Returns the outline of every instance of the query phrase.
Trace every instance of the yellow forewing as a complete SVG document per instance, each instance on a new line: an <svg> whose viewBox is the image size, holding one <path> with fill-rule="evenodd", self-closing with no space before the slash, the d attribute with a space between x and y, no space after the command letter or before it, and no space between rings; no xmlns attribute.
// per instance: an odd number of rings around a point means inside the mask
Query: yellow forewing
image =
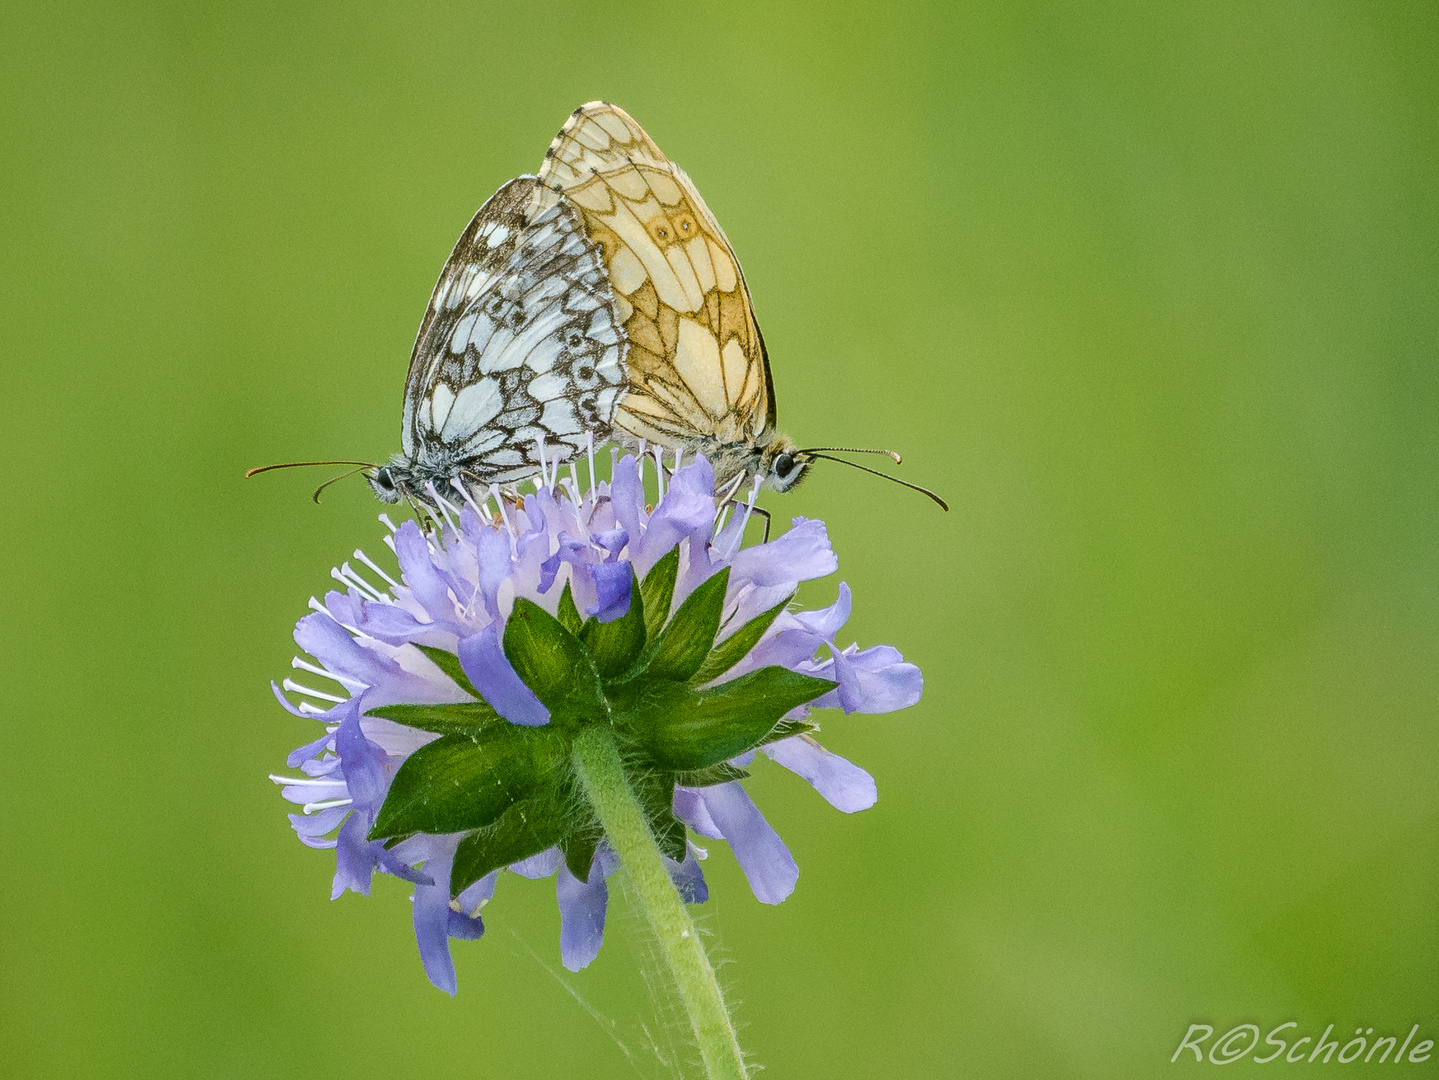
<svg viewBox="0 0 1439 1080"><path fill-rule="evenodd" d="M687 175L668 160L630 115L613 105L593 101L574 113L548 150L538 178L580 207L590 238L600 246L629 336L629 390L619 400L613 424L634 436L667 445L681 444L698 435L713 435L731 441L751 442L774 423L773 397L764 347L740 267L727 238Z"/></svg>

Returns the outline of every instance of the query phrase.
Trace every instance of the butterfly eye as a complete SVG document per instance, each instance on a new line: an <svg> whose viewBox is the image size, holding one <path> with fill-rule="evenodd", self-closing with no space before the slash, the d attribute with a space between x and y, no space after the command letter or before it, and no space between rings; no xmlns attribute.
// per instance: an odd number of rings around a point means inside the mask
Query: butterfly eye
<svg viewBox="0 0 1439 1080"><path fill-rule="evenodd" d="M796 465L795 459L792 455L785 453L781 453L775 460L773 468L776 476L782 480L787 479L794 469Z"/></svg>
<svg viewBox="0 0 1439 1080"><path fill-rule="evenodd" d="M395 489L395 483L390 468L387 466L379 468L375 475L375 483L386 491L392 493Z"/></svg>

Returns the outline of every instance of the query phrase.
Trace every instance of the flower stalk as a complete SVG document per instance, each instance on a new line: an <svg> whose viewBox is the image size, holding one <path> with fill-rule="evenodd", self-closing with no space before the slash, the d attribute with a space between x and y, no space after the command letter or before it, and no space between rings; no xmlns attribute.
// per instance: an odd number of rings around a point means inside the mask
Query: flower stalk
<svg viewBox="0 0 1439 1080"><path fill-rule="evenodd" d="M672 882L643 811L628 782L613 734L607 725L590 725L573 743L573 759L583 790L601 823L609 843L634 886L634 890L682 998L709 1080L744 1080L747 1074L734 1028L713 969L686 906Z"/></svg>

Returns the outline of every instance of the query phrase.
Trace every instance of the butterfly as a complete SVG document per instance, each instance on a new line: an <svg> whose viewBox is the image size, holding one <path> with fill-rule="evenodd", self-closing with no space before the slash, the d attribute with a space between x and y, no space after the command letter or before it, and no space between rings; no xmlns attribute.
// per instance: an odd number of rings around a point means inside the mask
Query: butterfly
<svg viewBox="0 0 1439 1080"><path fill-rule="evenodd" d="M458 480L505 484L527 479L604 441L704 455L715 469L716 491L731 497L751 478L779 492L794 488L831 446L802 449L776 428L775 394L768 356L742 269L725 233L684 170L669 160L637 122L618 106L595 100L574 111L547 149L540 171L507 182L479 209L457 242L435 286L413 348L404 391L401 452L384 465L366 467L367 480L383 502L420 499L431 483L442 491Z"/></svg>

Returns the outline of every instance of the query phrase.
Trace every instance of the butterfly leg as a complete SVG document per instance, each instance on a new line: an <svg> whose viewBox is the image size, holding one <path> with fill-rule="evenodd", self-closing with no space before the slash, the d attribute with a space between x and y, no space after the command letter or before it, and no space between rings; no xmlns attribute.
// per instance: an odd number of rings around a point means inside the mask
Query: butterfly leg
<svg viewBox="0 0 1439 1080"><path fill-rule="evenodd" d="M768 511L756 506L752 510L753 514L764 517L764 530L762 543L767 543L769 540L771 524L771 515Z"/></svg>
<svg viewBox="0 0 1439 1080"><path fill-rule="evenodd" d="M432 531L439 531L439 520L434 511L408 491L404 489L404 496L423 534Z"/></svg>

